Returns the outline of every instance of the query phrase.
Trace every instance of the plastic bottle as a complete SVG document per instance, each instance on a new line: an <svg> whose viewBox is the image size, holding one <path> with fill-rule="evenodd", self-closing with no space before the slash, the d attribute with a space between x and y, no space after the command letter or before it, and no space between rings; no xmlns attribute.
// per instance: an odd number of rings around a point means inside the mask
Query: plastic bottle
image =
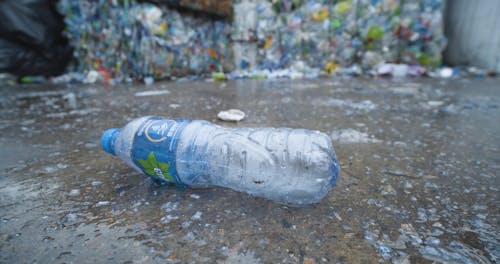
<svg viewBox="0 0 500 264"><path fill-rule="evenodd" d="M148 116L135 119L121 129L109 129L103 135L101 141L103 150L120 158L136 170L160 181L195 187L221 186L277 201L295 205L304 205L318 202L334 187L339 171L339 166L331 140L325 133L302 129L278 128L232 128L219 126L206 121L176 120Z"/></svg>

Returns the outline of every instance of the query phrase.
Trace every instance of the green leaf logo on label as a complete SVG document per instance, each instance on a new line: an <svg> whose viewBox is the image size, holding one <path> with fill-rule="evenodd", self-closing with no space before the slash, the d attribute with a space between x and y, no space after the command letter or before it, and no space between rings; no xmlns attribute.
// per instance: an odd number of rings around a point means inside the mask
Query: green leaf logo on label
<svg viewBox="0 0 500 264"><path fill-rule="evenodd" d="M158 162L153 152L151 152L148 156L147 160L144 160L138 159L138 161L141 165L143 168L145 173L151 176L156 177L163 178L173 183L176 183L176 180L172 177L174 176L170 175L168 171L170 167L170 163L166 163Z"/></svg>

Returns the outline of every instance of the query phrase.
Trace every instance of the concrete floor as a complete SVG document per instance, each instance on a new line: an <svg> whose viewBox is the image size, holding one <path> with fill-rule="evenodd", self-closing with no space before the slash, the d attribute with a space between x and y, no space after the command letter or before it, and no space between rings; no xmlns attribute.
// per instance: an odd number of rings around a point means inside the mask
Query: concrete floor
<svg viewBox="0 0 500 264"><path fill-rule="evenodd" d="M98 85L0 87L0 219L0 263L8 263L273 263L496 263L500 262L499 199L500 177L500 79L469 80L403 79L337 79L298 80L249 80L225 82L165 82L147 86L106 87ZM144 115L160 115L175 118L203 119L227 126L266 126L316 129L331 134L342 169L337 186L319 204L302 207L291 207L222 188L190 189L157 186L148 178L135 172L121 161L100 150L99 139L105 129L124 125L133 118ZM238 124L216 121L218 111L236 107L246 112L247 118ZM169 92L152 96L136 96L137 91L158 90Z"/></svg>

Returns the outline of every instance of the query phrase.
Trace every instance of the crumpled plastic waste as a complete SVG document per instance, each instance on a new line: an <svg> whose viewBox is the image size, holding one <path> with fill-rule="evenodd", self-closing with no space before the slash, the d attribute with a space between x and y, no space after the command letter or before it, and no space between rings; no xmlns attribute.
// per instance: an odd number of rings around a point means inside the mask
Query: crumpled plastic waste
<svg viewBox="0 0 500 264"><path fill-rule="evenodd" d="M135 1L80 1L60 0L59 8L66 17L67 34L74 49L77 64L69 70L71 75L52 79L58 81L70 80L89 83L102 82L110 84L140 80L147 84L152 84L158 79L166 78L182 81L211 76L213 80L219 81L243 78L313 78L326 75L346 75L357 76L365 73L374 76L415 77L424 75L433 77L448 78L467 75L481 78L489 74L485 71L453 68L451 72L446 68L441 70L441 53L446 44L443 28L442 12L444 0L277 0L233 0L233 21L229 21L181 13L163 4L139 3ZM182 1L158 0L153 2L160 3L164 2L176 6L185 6ZM188 6L193 6L194 0L184 1ZM223 1L226 8L229 1ZM212 8L220 8L214 4Z"/></svg>
<svg viewBox="0 0 500 264"><path fill-rule="evenodd" d="M204 18L198 15L182 14L165 6L159 6L149 3L138 3L134 0L128 1L81 1L61 0L59 4L59 11L65 15L66 33L74 49L74 55L78 64L69 70L87 75L82 81L89 83L100 82L112 84L136 80L145 80L146 84L159 78L170 78L174 76L197 75L213 71L231 70L223 61L227 58L231 58L229 46L231 28L228 22L220 19Z"/></svg>
<svg viewBox="0 0 500 264"><path fill-rule="evenodd" d="M415 77L422 76L425 72L426 74L426 68L418 65L396 64L383 63L376 66L376 74L380 76L406 77Z"/></svg>
<svg viewBox="0 0 500 264"><path fill-rule="evenodd" d="M381 63L397 63L411 65L408 74L397 71L395 75L420 75L426 72L417 66L422 66L428 69L434 69L441 64L441 53L447 43L443 33L442 0L419 0L411 1L389 0L343 0L335 1L319 0L298 1L292 0L260 1L238 0L234 6L235 12L232 38L239 40L245 40L247 45L256 43L257 66L253 69L261 69L273 70L291 67L297 61L304 62L308 67L320 69L327 73L332 74L340 72L358 74L358 68L348 69L359 64L364 72L374 71ZM247 14L239 17L235 14ZM240 64L236 59L235 64Z"/></svg>

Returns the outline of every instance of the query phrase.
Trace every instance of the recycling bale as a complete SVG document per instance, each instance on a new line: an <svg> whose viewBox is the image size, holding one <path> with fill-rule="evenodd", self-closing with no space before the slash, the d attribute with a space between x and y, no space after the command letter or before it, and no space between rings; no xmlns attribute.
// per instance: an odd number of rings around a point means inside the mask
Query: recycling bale
<svg viewBox="0 0 500 264"><path fill-rule="evenodd" d="M204 16L196 16L190 13L181 13L166 6L147 3L138 3L134 1L78 1L62 0L59 5L60 10L65 14L66 32L74 49L74 55L77 61L73 71L89 74L95 72L99 73L97 79L111 84L147 78L169 78L188 75L199 75L210 72L223 70L226 65L225 61L231 58L229 47L231 27L227 21Z"/></svg>

